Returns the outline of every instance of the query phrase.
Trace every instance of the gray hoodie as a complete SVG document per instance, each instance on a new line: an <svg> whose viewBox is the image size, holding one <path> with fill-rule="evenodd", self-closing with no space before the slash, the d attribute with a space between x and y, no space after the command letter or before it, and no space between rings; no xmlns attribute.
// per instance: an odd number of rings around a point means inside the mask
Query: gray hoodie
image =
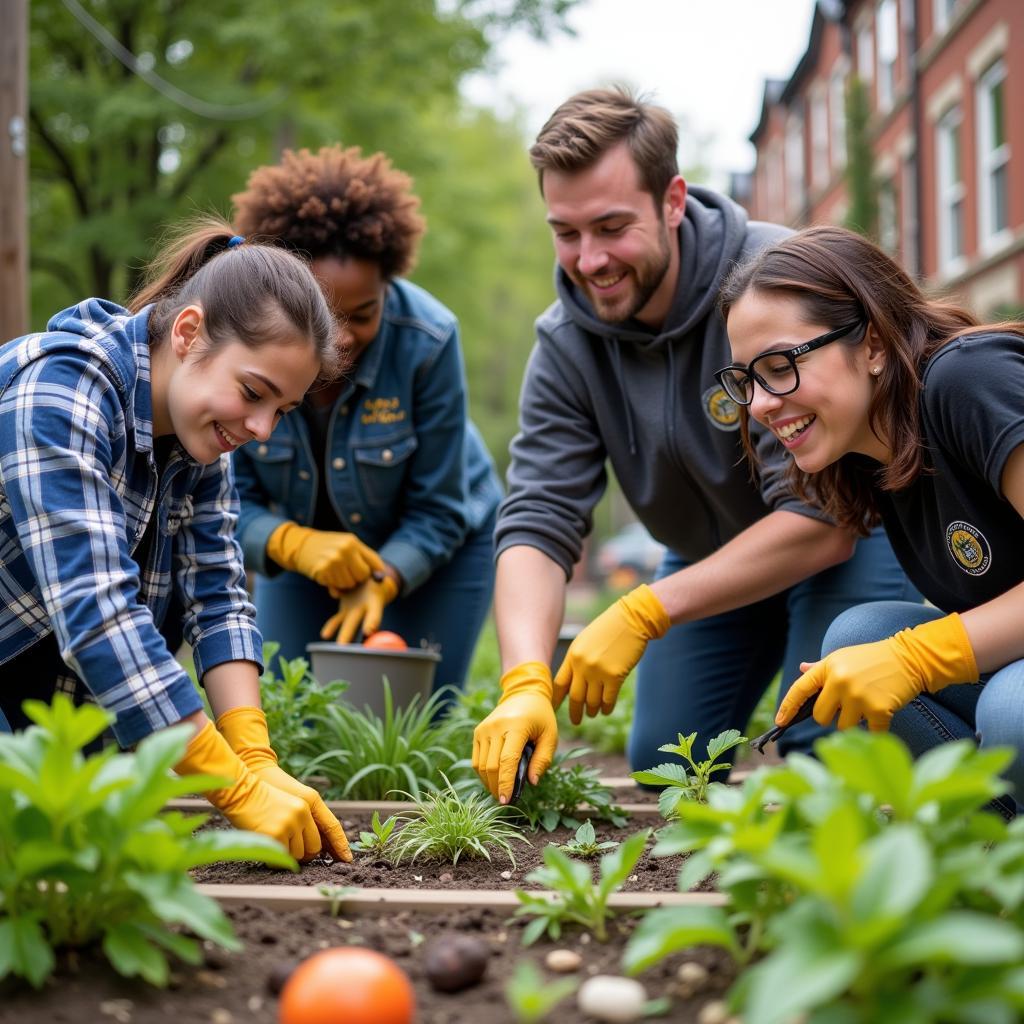
<svg viewBox="0 0 1024 1024"><path fill-rule="evenodd" d="M771 434L751 425L763 467L755 482L742 451L737 408L723 394L712 374L732 360L728 340L716 303L725 276L740 259L789 233L784 227L748 221L744 211L726 197L705 188L690 187L680 231L681 266L676 297L662 330L654 331L634 319L617 325L603 322L560 267L555 270L558 299L536 322L537 340L528 362L520 400L520 431L512 441L508 496L501 507L496 533L496 552L518 544L538 548L558 563L569 577L592 525L592 512L606 485L606 459L610 464L630 505L654 537L689 561L702 559L769 512L781 508L821 519L820 513L795 499L781 480L788 456Z"/></svg>

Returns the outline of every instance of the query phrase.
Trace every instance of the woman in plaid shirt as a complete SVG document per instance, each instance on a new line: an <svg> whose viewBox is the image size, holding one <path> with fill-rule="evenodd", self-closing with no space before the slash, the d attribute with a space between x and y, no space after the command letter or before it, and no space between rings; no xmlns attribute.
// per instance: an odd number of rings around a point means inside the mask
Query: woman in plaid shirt
<svg viewBox="0 0 1024 1024"><path fill-rule="evenodd" d="M0 348L0 729L27 725L21 706L27 696L47 699L60 689L97 702L114 716L113 732L124 747L159 729L184 721L196 729L177 771L228 777L234 784L207 794L235 825L278 837L297 858L309 858L325 847L337 858L352 859L343 830L316 793L279 770L259 703L261 640L246 593L240 550L233 536L238 511L229 454L247 441L268 438L280 416L295 408L319 374L335 368L336 322L306 264L280 249L243 243L222 221L207 218L183 235L155 265L153 278L126 310L104 299L88 299L50 319L46 332L25 336ZM217 721L207 719L200 697L159 632L173 597L184 609L184 633Z"/></svg>

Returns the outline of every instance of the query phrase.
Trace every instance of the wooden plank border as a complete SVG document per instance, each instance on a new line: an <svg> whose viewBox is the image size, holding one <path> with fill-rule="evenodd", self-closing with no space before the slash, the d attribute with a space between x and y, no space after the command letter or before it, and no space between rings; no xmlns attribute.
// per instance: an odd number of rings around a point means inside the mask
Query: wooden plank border
<svg viewBox="0 0 1024 1024"><path fill-rule="evenodd" d="M339 915L345 916L407 910L440 912L455 909L491 908L511 910L520 905L512 890L408 889L358 889L339 898L323 894L317 888L295 885L263 885L216 883L196 884L197 891L214 899L223 906L260 906L277 910L314 909L336 903ZM613 893L609 898L609 907L620 910L637 910L663 906L684 906L689 905L724 906L727 898L719 892L647 892ZM545 891L530 892L553 900L556 894Z"/></svg>

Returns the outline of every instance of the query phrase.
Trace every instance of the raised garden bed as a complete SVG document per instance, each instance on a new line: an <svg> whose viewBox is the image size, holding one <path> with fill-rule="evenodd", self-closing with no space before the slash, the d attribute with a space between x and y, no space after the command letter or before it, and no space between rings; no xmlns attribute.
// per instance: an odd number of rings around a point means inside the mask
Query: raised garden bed
<svg viewBox="0 0 1024 1024"><path fill-rule="evenodd" d="M272 990L273 979L297 961L325 947L356 943L392 956L413 981L417 1000L417 1024L511 1024L514 1020L503 993L516 961L528 957L548 980L556 977L543 966L546 954L555 949L572 949L582 956L581 978L600 973L618 974L625 941L635 923L628 918L612 925L610 940L602 945L575 931L556 943L543 939L525 951L521 945L522 922L508 920L508 912L483 907L435 913L403 911L333 918L326 909L281 911L252 906L227 908L245 950L235 955L212 949L199 969L176 964L169 990L160 990L119 977L97 956L62 957L58 972L39 993L7 983L0 984L0 1021L39 1024L74 1022L133 1024L277 1024L277 999ZM664 1019L679 1024L694 1024L704 1003L721 996L735 977L729 959L715 950L701 949L683 956L672 957L640 976L650 998L671 997L672 1009ZM422 953L431 939L452 931L479 936L490 946L492 954L483 980L476 986L455 994L435 993L424 976ZM711 970L708 985L698 996L684 999L677 995L676 968L684 960L698 960ZM592 1024L569 996L550 1016L561 1024Z"/></svg>

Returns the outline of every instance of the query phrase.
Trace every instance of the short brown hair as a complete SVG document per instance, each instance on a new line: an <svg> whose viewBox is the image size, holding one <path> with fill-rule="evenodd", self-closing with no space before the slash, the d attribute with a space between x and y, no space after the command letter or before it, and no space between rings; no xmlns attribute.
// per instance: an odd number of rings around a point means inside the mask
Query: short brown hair
<svg viewBox="0 0 1024 1024"><path fill-rule="evenodd" d="M876 332L886 357L868 412L868 423L877 436L885 438L891 449L891 461L881 469L865 469L862 460L842 458L811 477L791 461L787 471L793 491L804 500L818 505L839 525L865 535L880 519L874 489L893 491L907 487L924 469L919 405L924 367L932 354L956 336L996 329L1022 333L1022 324L980 325L969 312L950 302L927 297L896 261L867 239L841 227L821 226L803 230L760 252L734 270L720 292L719 301L723 316L748 292L791 297L799 303L808 322L831 329L865 318ZM749 412L741 407L741 423L747 455L756 462L749 435Z"/></svg>
<svg viewBox="0 0 1024 1024"><path fill-rule="evenodd" d="M625 87L618 86L610 89L593 89L578 93L560 105L543 127L529 153L532 164L538 173L540 187L543 194L543 175L546 170L556 170L572 173L586 169L598 161L608 151L621 143L627 145L638 170L642 187L659 203L674 176L678 175L678 130L674 118L666 109L648 102L641 96L635 96Z"/></svg>
<svg viewBox="0 0 1024 1024"><path fill-rule="evenodd" d="M427 225L419 212L420 199L411 193L412 178L393 167L387 155L379 152L364 158L360 148L332 145L313 153L308 150L285 151L279 164L259 167L250 174L246 190L233 196L235 228L242 234L279 244L314 259L329 256L364 260L379 264L384 279L407 273L414 265L419 241Z"/></svg>

